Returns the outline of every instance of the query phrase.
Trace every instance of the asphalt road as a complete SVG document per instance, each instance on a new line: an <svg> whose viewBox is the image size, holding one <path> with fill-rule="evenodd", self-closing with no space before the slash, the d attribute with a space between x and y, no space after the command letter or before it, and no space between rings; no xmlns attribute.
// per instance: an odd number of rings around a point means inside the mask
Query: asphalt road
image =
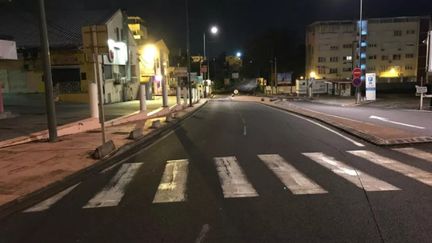
<svg viewBox="0 0 432 243"><path fill-rule="evenodd" d="M429 146L408 147L398 151L388 148L375 147L294 115L257 104L219 100L211 102L183 123L179 128L124 163L102 172L32 208L0 221L0 242L429 242L432 237L432 152ZM420 155L425 159L415 158Z"/></svg>
<svg viewBox="0 0 432 243"><path fill-rule="evenodd" d="M425 136L432 136L432 123L430 122L432 119L432 111L422 111L410 109L390 109L370 107L364 107L360 106L356 107L345 107L330 105L305 102L295 102L294 104L301 107L316 111L347 118L383 125L413 132Z"/></svg>

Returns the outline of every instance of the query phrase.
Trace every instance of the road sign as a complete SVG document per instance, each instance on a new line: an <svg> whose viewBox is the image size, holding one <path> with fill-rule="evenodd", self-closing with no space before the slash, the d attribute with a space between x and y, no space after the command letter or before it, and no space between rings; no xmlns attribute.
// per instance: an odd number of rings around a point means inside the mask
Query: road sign
<svg viewBox="0 0 432 243"><path fill-rule="evenodd" d="M353 79L352 83L354 87L360 87L362 83L361 79L360 78L357 78Z"/></svg>
<svg viewBox="0 0 432 243"><path fill-rule="evenodd" d="M420 94L424 94L427 93L428 90L426 86L416 86L416 93Z"/></svg>
<svg viewBox="0 0 432 243"><path fill-rule="evenodd" d="M372 101L376 100L376 73L367 73L366 76L366 100Z"/></svg>
<svg viewBox="0 0 432 243"><path fill-rule="evenodd" d="M360 78L362 75L362 70L359 68L355 68L353 71L354 80L355 79Z"/></svg>

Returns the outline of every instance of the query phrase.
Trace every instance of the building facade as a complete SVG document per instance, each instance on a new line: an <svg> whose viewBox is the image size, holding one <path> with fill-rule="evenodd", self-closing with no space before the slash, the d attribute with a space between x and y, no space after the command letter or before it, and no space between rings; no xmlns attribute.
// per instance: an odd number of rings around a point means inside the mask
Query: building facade
<svg viewBox="0 0 432 243"><path fill-rule="evenodd" d="M128 27L126 13L121 10L81 11L71 11L47 13L53 81L55 94L60 100L72 102L88 102L88 85L96 80L95 63L92 55L84 50L86 40L83 36L82 29L93 25L102 26L106 33L102 35L104 39L99 41L107 46L109 53L101 53L100 69L102 73L103 91L105 103L112 103L136 99L139 85L138 76L139 72L138 47L131 32ZM24 12L19 14L13 13L0 13L0 21L8 21L14 24L0 26L0 32L12 37L17 42L18 60L0 60L0 80L6 93L44 93L43 68L42 57L40 50L38 21L33 15Z"/></svg>
<svg viewBox="0 0 432 243"><path fill-rule="evenodd" d="M398 17L396 18L376 18L367 20L366 37L366 55L361 63L365 65L365 72L370 73L376 73L378 78L377 82L385 82L389 83L402 82L420 82L420 79L425 79L426 44L422 42L427 38L427 32L430 27L430 17ZM313 23L307 27L306 36L306 75L309 79L312 76L317 79L322 79L334 82L346 82L352 79L352 72L353 68L357 67L359 59L358 52L358 34L357 21L324 21Z"/></svg>

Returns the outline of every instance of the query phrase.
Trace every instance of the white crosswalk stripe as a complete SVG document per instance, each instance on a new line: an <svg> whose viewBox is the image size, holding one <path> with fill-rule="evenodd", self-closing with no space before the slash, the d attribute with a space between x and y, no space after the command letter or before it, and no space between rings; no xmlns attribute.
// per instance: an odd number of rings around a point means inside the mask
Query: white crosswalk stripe
<svg viewBox="0 0 432 243"><path fill-rule="evenodd" d="M392 150L394 150L410 156L424 160L432 163L432 153L430 153L414 148L396 148Z"/></svg>
<svg viewBox="0 0 432 243"><path fill-rule="evenodd" d="M89 208L110 207L117 206L120 202L124 195L126 188L128 184L133 178L135 174L142 165L142 163L131 163L129 164L123 164L121 168L108 184L85 205L84 208Z"/></svg>
<svg viewBox="0 0 432 243"><path fill-rule="evenodd" d="M249 183L238 162L235 157L220 157L218 158L214 158L216 168L222 187L223 193L225 198L255 197L259 196L258 194L253 186Z"/></svg>
<svg viewBox="0 0 432 243"><path fill-rule="evenodd" d="M278 154L258 154L257 156L276 177L295 195L324 194L329 192L313 180L301 172L288 161ZM189 170L189 160L185 159L167 161L164 170L161 180L153 199L153 204L184 202L188 200L187 190ZM314 153L302 153L303 155L360 188L366 191L395 191L401 189L391 184L352 167L337 159L320 152ZM222 190L225 198L236 198L259 197L258 193L244 172L236 157L214 157L214 163ZM91 198L83 208L115 207L123 200L126 189L143 163L128 163L121 166L113 178L95 195ZM396 172L432 187L432 173L397 161L366 150L355 150L346 152L367 160L373 163ZM22 212L25 213L46 211L76 188L80 184L76 184ZM393 150L413 157L432 162L432 154L415 148L398 148Z"/></svg>
<svg viewBox="0 0 432 243"><path fill-rule="evenodd" d="M266 155L257 155L265 164L284 184L293 194L323 194L328 192L308 178L285 160L280 155L276 154L270 154Z"/></svg>
<svg viewBox="0 0 432 243"><path fill-rule="evenodd" d="M356 156L367 160L373 163L384 167L391 170L395 171L429 186L432 186L432 173L428 172L406 164L400 162L386 157L382 156L370 151L362 150L355 151L347 151Z"/></svg>
<svg viewBox="0 0 432 243"><path fill-rule="evenodd" d="M36 212L40 212L48 209L53 205L59 201L76 188L80 183L77 184L66 189L49 198L30 208L24 211L25 213Z"/></svg>
<svg viewBox="0 0 432 243"><path fill-rule="evenodd" d="M164 203L179 202L186 201L187 198L186 193L186 188L188 173L188 160L174 160L170 161L167 161L163 175L157 191L153 201L153 203Z"/></svg>
<svg viewBox="0 0 432 243"><path fill-rule="evenodd" d="M304 155L323 166L352 183L358 187L363 189L367 191L387 191L400 190L400 189L386 182L371 176L365 173L355 169L338 160L323 153L303 153Z"/></svg>

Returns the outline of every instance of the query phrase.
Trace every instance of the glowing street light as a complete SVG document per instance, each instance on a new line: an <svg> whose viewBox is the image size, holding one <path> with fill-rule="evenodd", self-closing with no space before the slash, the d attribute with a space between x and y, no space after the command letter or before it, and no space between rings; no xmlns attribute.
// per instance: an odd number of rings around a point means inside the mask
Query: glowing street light
<svg viewBox="0 0 432 243"><path fill-rule="evenodd" d="M217 26L213 26L210 28L210 32L214 35L218 34L219 30Z"/></svg>
<svg viewBox="0 0 432 243"><path fill-rule="evenodd" d="M155 45L151 44L148 44L144 46L143 52L142 57L143 55L144 60L150 63L150 62L154 62L154 60L157 54L157 49Z"/></svg>
<svg viewBox="0 0 432 243"><path fill-rule="evenodd" d="M311 71L309 75L310 78L316 79L317 75L316 77L316 72L315 71Z"/></svg>
<svg viewBox="0 0 432 243"><path fill-rule="evenodd" d="M242 54L239 50L236 54L237 59L238 58L241 58L242 56Z"/></svg>

